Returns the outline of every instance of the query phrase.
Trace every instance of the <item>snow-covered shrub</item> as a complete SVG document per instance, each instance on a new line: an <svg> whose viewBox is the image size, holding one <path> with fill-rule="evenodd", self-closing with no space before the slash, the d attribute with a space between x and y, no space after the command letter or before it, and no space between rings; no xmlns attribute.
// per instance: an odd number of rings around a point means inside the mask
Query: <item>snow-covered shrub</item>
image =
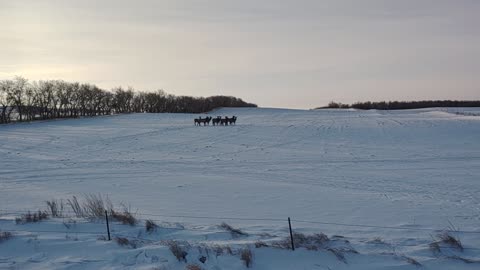
<svg viewBox="0 0 480 270"><path fill-rule="evenodd" d="M253 254L251 250L247 247L247 248L241 250L240 253L240 258L244 263L247 268L249 268L252 266L253 262Z"/></svg>
<svg viewBox="0 0 480 270"><path fill-rule="evenodd" d="M8 240L13 237L12 233L8 232L0 232L0 243L1 243Z"/></svg>
<svg viewBox="0 0 480 270"><path fill-rule="evenodd" d="M187 257L188 253L185 249L187 249L178 242L173 240L167 242L167 245L172 253L177 259L180 262L185 261L183 262L187 262L186 255Z"/></svg>
<svg viewBox="0 0 480 270"><path fill-rule="evenodd" d="M157 231L155 230L159 227L158 226L154 221L150 220L146 220L145 223L145 228L147 232L152 232Z"/></svg>
<svg viewBox="0 0 480 270"><path fill-rule="evenodd" d="M229 232L232 236L234 238L242 236L248 236L248 234L244 232L239 229L234 228L228 224L224 222L219 226L219 227Z"/></svg>
<svg viewBox="0 0 480 270"><path fill-rule="evenodd" d="M113 239L115 240L115 242L121 246L128 246L135 249L137 246L137 245L136 241L132 240L127 239L129 238L121 237L117 237Z"/></svg>

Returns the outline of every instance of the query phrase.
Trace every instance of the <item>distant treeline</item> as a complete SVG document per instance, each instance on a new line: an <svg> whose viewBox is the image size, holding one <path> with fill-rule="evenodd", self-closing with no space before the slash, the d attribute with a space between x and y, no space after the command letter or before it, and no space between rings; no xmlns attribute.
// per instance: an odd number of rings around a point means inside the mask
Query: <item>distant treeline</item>
<svg viewBox="0 0 480 270"><path fill-rule="evenodd" d="M411 109L415 109L437 107L480 107L480 101L463 101L441 100L430 100L428 101L394 101L384 102L386 101L378 102L359 102L351 104L344 104L336 102L331 102L325 107L320 107L316 109L331 108L350 108L366 110L374 109L381 110L388 110Z"/></svg>
<svg viewBox="0 0 480 270"><path fill-rule="evenodd" d="M75 82L67 82L59 80L36 81L30 82L26 79L21 77L17 77L12 80L0 80L0 124L16 121L26 121L62 118L72 118L84 116L93 116L123 113L198 113L207 112L220 107L255 107L257 105L245 102L241 99L229 96L213 96L205 98L201 97L179 96L168 94L161 90L154 92L146 92L136 91L132 88L124 89L120 87L108 91L101 89L95 85Z"/></svg>

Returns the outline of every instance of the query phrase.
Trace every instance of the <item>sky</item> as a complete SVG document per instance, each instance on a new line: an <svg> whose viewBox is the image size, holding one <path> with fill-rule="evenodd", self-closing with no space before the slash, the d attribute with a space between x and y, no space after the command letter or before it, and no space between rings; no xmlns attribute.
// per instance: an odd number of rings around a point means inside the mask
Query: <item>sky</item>
<svg viewBox="0 0 480 270"><path fill-rule="evenodd" d="M480 99L480 0L328 0L139 0L135 1L115 0L0 0L0 79L10 79L17 75L33 80L57 79L93 83L104 89L110 89L117 86L131 86L140 91L153 91L159 89L178 95L208 96L213 95L233 95L265 107L303 108L307 109L325 105L331 101L349 103L361 101L441 99Z"/></svg>

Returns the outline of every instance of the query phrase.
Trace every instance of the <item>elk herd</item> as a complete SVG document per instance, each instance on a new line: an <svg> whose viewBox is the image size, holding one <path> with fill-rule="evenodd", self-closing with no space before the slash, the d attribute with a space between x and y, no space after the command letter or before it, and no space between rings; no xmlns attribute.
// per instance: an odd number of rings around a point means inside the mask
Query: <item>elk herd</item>
<svg viewBox="0 0 480 270"><path fill-rule="evenodd" d="M211 121L213 126L220 125L226 126L229 125L235 125L236 123L237 118L238 117L234 116L230 118L226 116L223 118L220 116L215 117L217 118L213 118L208 116L205 118L200 117L195 119L194 120L194 124L199 126L203 123L204 126L209 125Z"/></svg>

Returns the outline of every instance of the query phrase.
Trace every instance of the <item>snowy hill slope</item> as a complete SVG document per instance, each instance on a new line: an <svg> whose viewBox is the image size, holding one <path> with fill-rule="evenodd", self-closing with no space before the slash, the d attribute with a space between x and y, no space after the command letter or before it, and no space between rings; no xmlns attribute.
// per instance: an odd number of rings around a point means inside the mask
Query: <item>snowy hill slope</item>
<svg viewBox="0 0 480 270"><path fill-rule="evenodd" d="M302 250L294 255L282 255L282 250L256 250L254 269L359 269L409 269L414 266L396 258L380 255L391 249L363 247L364 243L379 237L390 243L434 269L450 265L430 254L427 248L407 247L428 244L431 240L432 229L445 229L453 224L463 231L480 232L480 116L462 115L457 112L476 113L475 109L464 108L393 111L319 110L311 111L255 108L215 110L212 115L236 115L239 119L236 126L200 127L193 125L194 114L137 114L31 123L0 126L0 207L4 212L42 208L45 200L54 198L58 199L89 193L107 194L114 202L126 202L143 214L166 215L161 220L213 230L199 239L215 239L237 245L253 243L257 238L230 241L215 227L228 217L241 218L228 222L254 234L284 235L286 223L272 221L292 217L295 230L307 233L323 233L351 237L361 255L352 259L355 263L346 264ZM88 262L89 252L77 257L62 249L40 248L18 253L7 252L9 245L27 249L24 238L19 238L0 244L0 267L24 260L20 268L69 268L51 261L66 256L73 256L83 270L87 265L95 269L109 265L137 268L137 260L131 265L116 261L118 253L137 254L136 250L127 251L85 236L80 243L65 242L65 234L47 236L39 245L65 246L73 252L75 245L101 250L109 247L116 256L101 258L102 262ZM480 233L459 234L465 247L480 248ZM15 230L23 226L31 226L32 230L57 225L14 225L5 214L0 230ZM195 233L181 230L173 235L183 240L199 240ZM233 266L227 261L208 266L223 269L241 269L242 265ZM457 268L474 269L480 265L449 261ZM283 261L287 256L298 265L305 265L300 268L293 268ZM479 251L465 250L467 258L479 258ZM151 245L140 250L150 249L165 253L162 248ZM340 224L375 225L361 227L323 224ZM173 269L183 269L183 264L168 265ZM42 256L41 262L35 263L35 256ZM327 262L316 268L319 260ZM147 260L139 264L149 267ZM304 220L321 223L295 222ZM406 228L398 230L387 227Z"/></svg>

